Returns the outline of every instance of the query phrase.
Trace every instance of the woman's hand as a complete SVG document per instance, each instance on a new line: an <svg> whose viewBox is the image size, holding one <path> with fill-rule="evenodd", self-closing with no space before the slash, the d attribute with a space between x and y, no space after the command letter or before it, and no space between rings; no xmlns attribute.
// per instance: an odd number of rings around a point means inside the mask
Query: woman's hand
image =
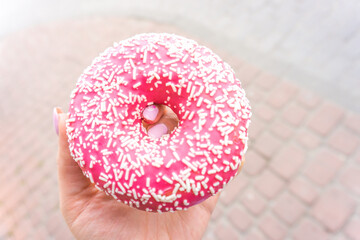
<svg viewBox="0 0 360 240"><path fill-rule="evenodd" d="M68 116L59 109L55 109L54 122L59 135L59 148L57 160L58 168L58 177L60 192L60 207L64 217L70 229L76 238L89 240L98 239L104 240L109 239L124 239L128 240L145 239L155 240L170 239L190 240L195 239L200 239L204 233L208 224L212 212L215 207L219 194L216 195L199 204L192 207L185 211L177 211L173 213L151 213L135 209L116 201L111 197L107 196L104 192L98 190L94 186L83 174L80 168L70 155L66 132L65 120ZM153 105L145 109L143 113L143 124L148 133L152 137L157 138L169 133L177 126L178 122L177 116L168 107L161 105Z"/></svg>

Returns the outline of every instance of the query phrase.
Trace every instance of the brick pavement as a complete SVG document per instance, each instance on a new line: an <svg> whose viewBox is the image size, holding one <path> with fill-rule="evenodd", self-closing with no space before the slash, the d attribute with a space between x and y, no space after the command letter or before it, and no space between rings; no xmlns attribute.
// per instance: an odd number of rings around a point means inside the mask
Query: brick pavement
<svg viewBox="0 0 360 240"><path fill-rule="evenodd" d="M241 60L239 56L230 56L220 51L216 51L235 68L238 77L243 83L252 104L254 114L250 130L250 139L246 165L243 171L223 192L204 238L208 240L249 239L348 239L357 240L360 235L360 178L360 115L349 111L316 94L266 72ZM69 95L79 75L95 56L114 41L127 37L139 32L158 31L182 33L170 27L143 21L112 19L93 19L89 21L81 20L50 26L42 26L12 35L2 42L0 50L0 130L0 167L2 171L0 178L0 239L73 239L59 212L55 156L56 152L56 138L52 128L52 107L59 105L65 109L69 101Z"/></svg>

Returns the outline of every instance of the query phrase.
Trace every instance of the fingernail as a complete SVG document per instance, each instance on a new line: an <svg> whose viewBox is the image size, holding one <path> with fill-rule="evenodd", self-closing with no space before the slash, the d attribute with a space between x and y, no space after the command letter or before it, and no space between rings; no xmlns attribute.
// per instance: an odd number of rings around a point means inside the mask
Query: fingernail
<svg viewBox="0 0 360 240"><path fill-rule="evenodd" d="M159 111L157 106L156 105L153 105L146 107L143 112L143 117L148 120L153 121L157 116Z"/></svg>
<svg viewBox="0 0 360 240"><path fill-rule="evenodd" d="M53 110L53 122L56 134L59 135L59 125L58 127L59 117L58 112L59 108L55 107Z"/></svg>
<svg viewBox="0 0 360 240"><path fill-rule="evenodd" d="M149 129L148 134L150 137L155 138L159 138L165 134L169 133L168 132L168 129L166 125L162 123L160 123L156 125Z"/></svg>

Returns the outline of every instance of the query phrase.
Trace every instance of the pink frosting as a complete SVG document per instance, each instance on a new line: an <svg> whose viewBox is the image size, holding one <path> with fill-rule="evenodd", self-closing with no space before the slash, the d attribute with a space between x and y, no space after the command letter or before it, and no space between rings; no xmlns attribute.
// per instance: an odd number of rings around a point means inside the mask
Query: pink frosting
<svg viewBox="0 0 360 240"><path fill-rule="evenodd" d="M115 44L95 59L80 77L72 94L67 125L67 132L71 153L83 172L97 188L125 204L142 210L160 212L182 210L201 202L221 190L236 174L247 147L247 130L251 115L249 103L242 88L232 69L210 50L189 39L169 34L142 34ZM158 139L149 138L144 131L141 121L141 113L146 106L153 103L168 105L180 118L179 126L170 134Z"/></svg>

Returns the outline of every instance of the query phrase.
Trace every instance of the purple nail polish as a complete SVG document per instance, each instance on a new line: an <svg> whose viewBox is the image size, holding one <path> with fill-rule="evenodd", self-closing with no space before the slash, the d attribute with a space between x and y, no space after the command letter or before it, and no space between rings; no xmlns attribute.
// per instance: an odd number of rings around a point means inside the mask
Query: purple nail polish
<svg viewBox="0 0 360 240"><path fill-rule="evenodd" d="M148 120L152 121L156 119L157 116L159 111L157 106L156 105L152 105L147 107L146 107L143 112L143 117Z"/></svg>
<svg viewBox="0 0 360 240"><path fill-rule="evenodd" d="M57 108L54 108L53 113L53 122L56 134L59 135L58 119L59 118L57 110Z"/></svg>
<svg viewBox="0 0 360 240"><path fill-rule="evenodd" d="M168 132L168 129L166 125L162 123L160 123L156 125L149 129L148 134L150 137L155 138L159 138L165 134L169 133Z"/></svg>

